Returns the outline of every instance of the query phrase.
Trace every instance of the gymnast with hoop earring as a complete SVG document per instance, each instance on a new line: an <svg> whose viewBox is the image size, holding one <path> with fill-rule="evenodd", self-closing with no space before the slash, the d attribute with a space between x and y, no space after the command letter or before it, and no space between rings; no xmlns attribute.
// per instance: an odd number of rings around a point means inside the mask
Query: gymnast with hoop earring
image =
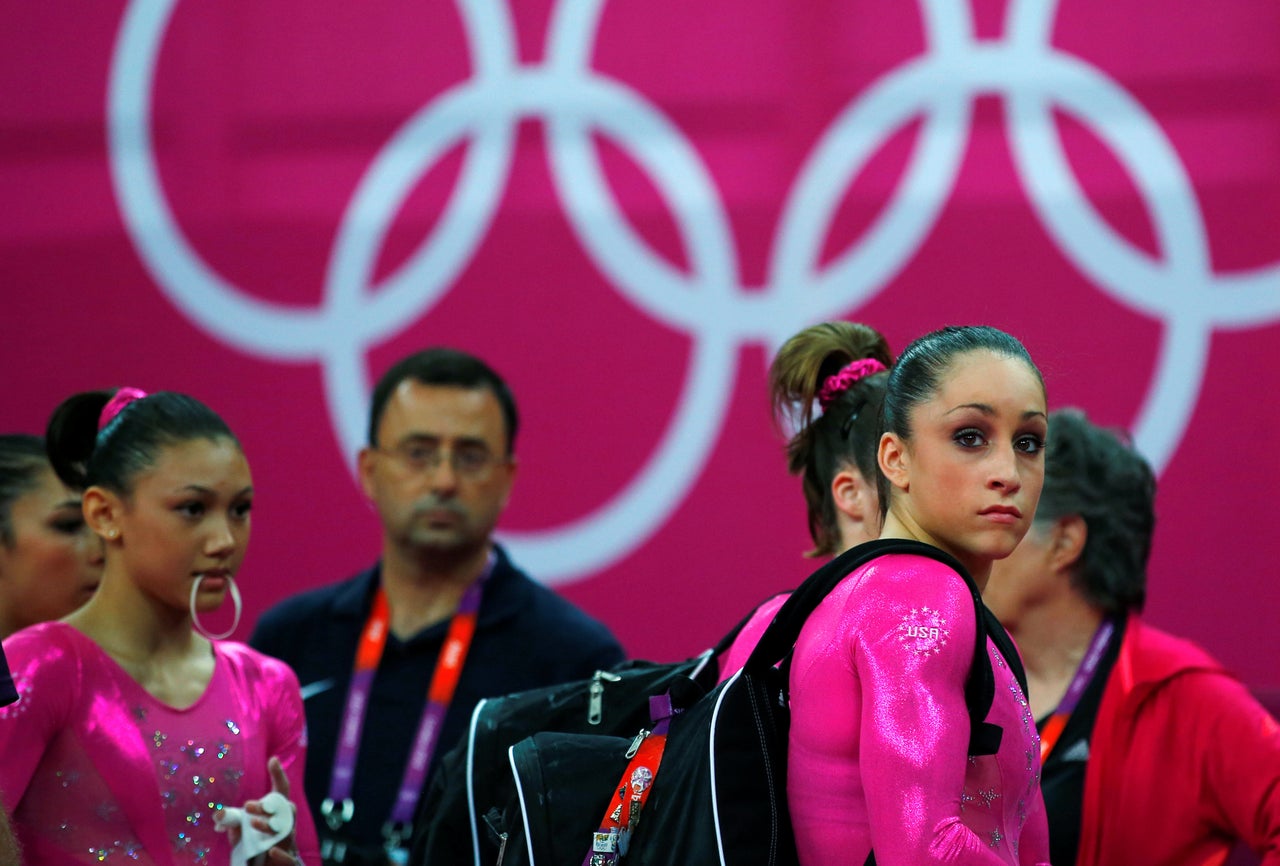
<svg viewBox="0 0 1280 866"><path fill-rule="evenodd" d="M237 439L217 413L185 394L124 389L79 393L60 404L50 420L45 440L54 469L68 486L82 490L85 520L106 546L102 583L91 601L63 619L23 628L3 642L21 698L0 712L0 794L29 865L98 862L115 857L160 865L185 861L240 864L263 853L270 864L318 862L316 832L305 802L289 803L290 790L302 790L305 759L304 717L297 679L286 665L224 638L233 632L242 606L235 578L248 542L253 491L248 463ZM224 634L210 634L200 618L231 596L236 620Z"/></svg>

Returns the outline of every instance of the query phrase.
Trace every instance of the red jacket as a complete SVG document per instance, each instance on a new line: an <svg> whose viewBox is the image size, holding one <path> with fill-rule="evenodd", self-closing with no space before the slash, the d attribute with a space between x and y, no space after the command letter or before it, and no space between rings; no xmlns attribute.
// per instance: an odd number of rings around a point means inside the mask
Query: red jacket
<svg viewBox="0 0 1280 866"><path fill-rule="evenodd" d="M1280 726L1237 680L1194 644L1149 627L1130 617L1115 666L1104 691L1092 737L1086 774L1078 865L1087 866L1220 866L1238 838L1262 854L1264 866L1280 866Z"/></svg>

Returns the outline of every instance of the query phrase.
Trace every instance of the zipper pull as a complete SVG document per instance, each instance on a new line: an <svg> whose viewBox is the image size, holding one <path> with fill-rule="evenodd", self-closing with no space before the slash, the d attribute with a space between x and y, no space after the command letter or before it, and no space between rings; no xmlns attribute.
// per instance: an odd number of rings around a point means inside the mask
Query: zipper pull
<svg viewBox="0 0 1280 866"><path fill-rule="evenodd" d="M598 725L602 722L604 681L617 682L621 680L620 676L598 669L593 675L589 690L588 723L592 725Z"/></svg>
<svg viewBox="0 0 1280 866"><path fill-rule="evenodd" d="M633 740L624 758L630 759L635 756L644 740L650 735L650 730L642 728Z"/></svg>

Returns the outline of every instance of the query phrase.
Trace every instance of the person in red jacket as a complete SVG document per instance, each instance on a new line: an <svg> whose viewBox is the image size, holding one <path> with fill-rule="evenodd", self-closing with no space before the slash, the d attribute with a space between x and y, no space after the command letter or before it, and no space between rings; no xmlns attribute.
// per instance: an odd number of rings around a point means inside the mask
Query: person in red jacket
<svg viewBox="0 0 1280 866"><path fill-rule="evenodd" d="M1237 841L1246 842L1268 866L1280 866L1280 727L1239 681L1196 645L1145 624L1139 615L1146 597L1146 569L1154 525L1155 477L1148 464L1124 439L1093 424L1077 409L1051 413L1044 486L1032 528L1011 556L995 563L983 598L1015 639L1023 655L1029 683L1031 707L1041 733L1042 787L1050 825L1051 861L1057 866L1222 864Z"/></svg>

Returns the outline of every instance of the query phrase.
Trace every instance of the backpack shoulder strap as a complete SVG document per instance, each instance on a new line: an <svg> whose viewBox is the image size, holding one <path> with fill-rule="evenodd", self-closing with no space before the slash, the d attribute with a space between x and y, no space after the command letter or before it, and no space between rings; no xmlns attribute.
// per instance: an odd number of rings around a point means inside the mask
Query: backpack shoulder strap
<svg viewBox="0 0 1280 866"><path fill-rule="evenodd" d="M711 650L711 654L717 658L723 657L729 650L741 632L763 606L779 596L788 594L783 592L773 594L756 605L721 638Z"/></svg>
<svg viewBox="0 0 1280 866"><path fill-rule="evenodd" d="M994 698L994 675L985 646L984 631L990 638L1013 673L1021 689L1024 701L1028 693L1026 676L1020 655L1004 627L990 610L981 604L978 609L979 629L979 644L975 650L975 661L966 685L966 700L971 722L970 755L995 754L1000 744L1002 732L999 726L984 722ZM979 679L983 681L979 687L976 683Z"/></svg>
<svg viewBox="0 0 1280 866"><path fill-rule="evenodd" d="M987 621L987 629L989 635L1009 665L1022 689L1024 698L1029 692L1025 670L1020 655L1008 633L993 612L984 605L981 610Z"/></svg>
<svg viewBox="0 0 1280 866"><path fill-rule="evenodd" d="M800 585L778 612L744 665L745 670L759 672L789 659L805 621L821 602L848 574L876 558L890 554L909 554L929 557L948 566L964 580L974 603L976 630L973 660L965 687L965 700L970 720L970 755L994 754L999 745L1002 733L1000 727L984 722L994 699L994 676L986 649L987 637L991 636L1026 691L1025 677L1020 660L1007 634L982 602L976 584L960 562L939 548L910 539L878 539L854 547L822 566Z"/></svg>

